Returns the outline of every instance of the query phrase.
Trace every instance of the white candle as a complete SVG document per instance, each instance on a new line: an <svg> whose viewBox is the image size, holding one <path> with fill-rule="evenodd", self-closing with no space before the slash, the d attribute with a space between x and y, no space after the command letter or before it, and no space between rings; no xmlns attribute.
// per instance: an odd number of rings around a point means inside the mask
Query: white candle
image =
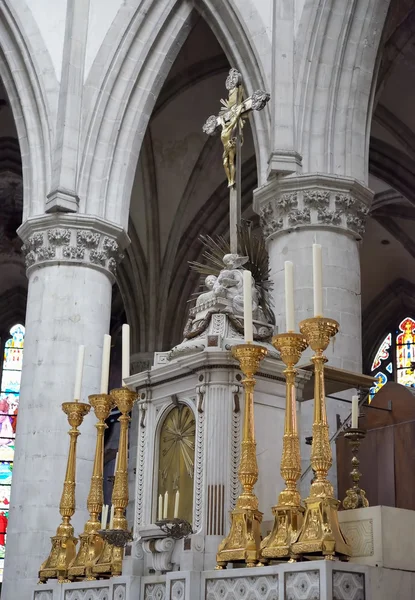
<svg viewBox="0 0 415 600"><path fill-rule="evenodd" d="M130 377L130 326L127 324L123 324L122 329L122 380L123 380L122 384L125 388L124 379Z"/></svg>
<svg viewBox="0 0 415 600"><path fill-rule="evenodd" d="M117 451L116 457L114 471L114 478L115 476L117 471L118 463L118 453Z"/></svg>
<svg viewBox="0 0 415 600"><path fill-rule="evenodd" d="M164 497L164 507L163 518L166 519L167 519L168 507L168 493L166 490Z"/></svg>
<svg viewBox="0 0 415 600"><path fill-rule="evenodd" d="M294 280L293 263L290 261L285 261L285 297L286 319L286 328L287 332L294 331L295 327L294 320Z"/></svg>
<svg viewBox="0 0 415 600"><path fill-rule="evenodd" d="M81 390L83 371L84 362L85 346L81 345L79 347L77 361L75 381L74 392L74 399L78 401L81 397Z"/></svg>
<svg viewBox="0 0 415 600"><path fill-rule="evenodd" d="M105 516L105 504L102 505L101 516L101 528L103 531L106 527Z"/></svg>
<svg viewBox="0 0 415 600"><path fill-rule="evenodd" d="M158 500L158 520L161 520L163 517L163 499L162 494L160 494Z"/></svg>
<svg viewBox="0 0 415 600"><path fill-rule="evenodd" d="M176 493L175 497L174 514L174 518L178 518L179 504L179 490L177 490Z"/></svg>
<svg viewBox="0 0 415 600"><path fill-rule="evenodd" d="M250 271L244 270L243 275L244 307L244 329L245 343L253 342L253 334L252 311L252 275Z"/></svg>
<svg viewBox="0 0 415 600"><path fill-rule="evenodd" d="M322 248L320 244L313 244L313 280L314 302L314 317L323 317L323 283L322 260Z"/></svg>
<svg viewBox="0 0 415 600"><path fill-rule="evenodd" d="M110 519L110 524L109 529L111 530L113 529L114 511L114 505L111 506Z"/></svg>
<svg viewBox="0 0 415 600"><path fill-rule="evenodd" d="M111 340L111 336L105 333L104 337L102 357L101 377L100 392L102 394L108 394L109 371L110 367L110 360Z"/></svg>
<svg viewBox="0 0 415 600"><path fill-rule="evenodd" d="M352 399L352 428L358 428L358 424L359 408L358 404L359 404L358 396L353 396Z"/></svg>

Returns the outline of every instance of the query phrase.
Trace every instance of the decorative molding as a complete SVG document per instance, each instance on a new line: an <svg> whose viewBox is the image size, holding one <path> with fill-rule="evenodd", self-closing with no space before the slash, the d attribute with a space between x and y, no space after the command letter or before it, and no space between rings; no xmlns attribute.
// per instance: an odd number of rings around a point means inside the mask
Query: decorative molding
<svg viewBox="0 0 415 600"><path fill-rule="evenodd" d="M34 600L53 600L53 590L44 590L40 591L35 591L34 594Z"/></svg>
<svg viewBox="0 0 415 600"><path fill-rule="evenodd" d="M206 582L206 600L216 600L220 598L222 600L249 600L259 598L263 600L279 600L278 581L278 575L265 575L256 577L248 577L209 579Z"/></svg>
<svg viewBox="0 0 415 600"><path fill-rule="evenodd" d="M166 583L158 583L154 584L145 584L144 589L144 600L166 600Z"/></svg>
<svg viewBox="0 0 415 600"><path fill-rule="evenodd" d="M98 587L96 588L84 588L77 590L65 590L64 595L64 600L110 600L110 587Z"/></svg>
<svg viewBox="0 0 415 600"><path fill-rule="evenodd" d="M185 596L186 584L186 580L184 579L179 579L181 580L171 581L170 596L170 600L184 600Z"/></svg>
<svg viewBox="0 0 415 600"><path fill-rule="evenodd" d="M260 217L260 221L264 236L268 238L284 231L299 227L325 226L349 232L359 241L364 233L365 222L373 196L372 192L358 181L348 178L317 174L310 174L285 177L273 180L255 191L254 198L254 206Z"/></svg>
<svg viewBox="0 0 415 600"><path fill-rule="evenodd" d="M145 467L147 452L147 430L144 423L140 423L138 445L138 461L136 475L137 479L136 498L136 526L138 527L143 524L143 507L144 491L145 471Z"/></svg>
<svg viewBox="0 0 415 600"><path fill-rule="evenodd" d="M152 563L152 568L157 572L165 572L173 570L173 565L171 562L173 551L176 543L174 539L170 537L166 537L164 533L159 530L155 534L149 535L144 537L144 532L140 532L142 543L143 551L151 557Z"/></svg>
<svg viewBox="0 0 415 600"><path fill-rule="evenodd" d="M320 572L317 570L309 570L307 571L301 571L289 573L285 573L285 596L286 600L320 600Z"/></svg>
<svg viewBox="0 0 415 600"><path fill-rule="evenodd" d="M240 411L234 410L232 411L231 434L231 454L230 477L230 503L229 510L231 511L235 508L238 497L240 493L240 484L238 474L240 455L240 431L241 415Z"/></svg>
<svg viewBox="0 0 415 600"><path fill-rule="evenodd" d="M195 459L194 482L194 501L193 514L194 530L196 534L202 528L203 518L203 491L204 457L204 443L205 421L205 412L196 411L196 436Z"/></svg>
<svg viewBox="0 0 415 600"><path fill-rule="evenodd" d="M48 264L57 264L68 263L85 265L103 269L113 277L116 273L117 264L123 257L121 250L128 244L128 238L121 228L96 217L66 214L62 215L47 215L29 219L19 228L18 232L24 243L22 249L28 271L33 267L44 266Z"/></svg>
<svg viewBox="0 0 415 600"><path fill-rule="evenodd" d="M365 600L366 597L365 592L365 574L361 573L341 571L337 571L333 570L332 576L333 586L333 600Z"/></svg>
<svg viewBox="0 0 415 600"><path fill-rule="evenodd" d="M126 600L127 598L126 584L115 584L113 590L113 600Z"/></svg>
<svg viewBox="0 0 415 600"><path fill-rule="evenodd" d="M352 551L352 557L364 557L373 556L374 552L373 523L373 519L367 519L365 520L341 522L341 531L347 539Z"/></svg>

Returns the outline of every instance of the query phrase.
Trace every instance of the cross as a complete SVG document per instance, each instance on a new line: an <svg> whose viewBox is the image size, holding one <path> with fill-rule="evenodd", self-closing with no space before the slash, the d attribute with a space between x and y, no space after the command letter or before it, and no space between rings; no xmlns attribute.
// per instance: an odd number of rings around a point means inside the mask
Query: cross
<svg viewBox="0 0 415 600"><path fill-rule="evenodd" d="M229 72L225 85L229 95L227 100L221 100L222 106L218 116L213 115L209 117L203 127L203 131L209 135L214 135L219 127L221 127L221 139L224 149L222 157L224 169L228 180L228 185L230 192L230 246L232 254L238 254L238 230L241 219L241 148L243 141L242 129L245 121L252 110L263 110L270 98L270 94L261 90L256 91L245 100L241 74L233 67Z"/></svg>

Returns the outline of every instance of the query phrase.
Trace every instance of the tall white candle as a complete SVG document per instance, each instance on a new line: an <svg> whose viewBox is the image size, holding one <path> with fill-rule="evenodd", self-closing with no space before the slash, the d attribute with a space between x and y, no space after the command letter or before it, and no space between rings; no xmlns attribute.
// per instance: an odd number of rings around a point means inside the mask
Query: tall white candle
<svg viewBox="0 0 415 600"><path fill-rule="evenodd" d="M313 280L314 302L314 316L319 317L323 316L323 282L322 259L322 248L320 244L313 244Z"/></svg>
<svg viewBox="0 0 415 600"><path fill-rule="evenodd" d="M117 471L118 463L118 451L116 454L116 457L114 469L114 478L115 476Z"/></svg>
<svg viewBox="0 0 415 600"><path fill-rule="evenodd" d="M114 505L111 506L110 519L110 524L109 529L111 530L113 529L114 513Z"/></svg>
<svg viewBox="0 0 415 600"><path fill-rule="evenodd" d="M294 320L294 282L293 263L290 261L285 261L285 297L286 319L286 328L287 332L294 331L295 327Z"/></svg>
<svg viewBox="0 0 415 600"><path fill-rule="evenodd" d="M74 399L78 401L81 397L81 390L83 371L84 362L85 346L81 345L79 347L77 361L75 381L74 392Z"/></svg>
<svg viewBox="0 0 415 600"><path fill-rule="evenodd" d="M359 408L358 404L359 404L358 396L353 396L352 399L352 425L351 423L352 428L358 428L358 424Z"/></svg>
<svg viewBox="0 0 415 600"><path fill-rule="evenodd" d="M162 494L160 494L158 500L158 520L162 520L163 516L163 498Z"/></svg>
<svg viewBox="0 0 415 600"><path fill-rule="evenodd" d="M123 324L122 329L122 380L130 376L130 326L127 324ZM125 386L124 382L122 382L122 385Z"/></svg>
<svg viewBox="0 0 415 600"><path fill-rule="evenodd" d="M253 334L252 311L252 275L250 271L244 270L243 275L244 306L244 329L245 343L253 342Z"/></svg>
<svg viewBox="0 0 415 600"><path fill-rule="evenodd" d="M168 492L166 491L164 495L164 507L163 518L166 519L167 519L168 509Z"/></svg>
<svg viewBox="0 0 415 600"><path fill-rule="evenodd" d="M179 504L179 490L177 490L176 493L175 497L174 514L174 518L178 518Z"/></svg>
<svg viewBox="0 0 415 600"><path fill-rule="evenodd" d="M101 528L102 530L105 529L105 506L103 503L101 513Z"/></svg>
<svg viewBox="0 0 415 600"><path fill-rule="evenodd" d="M109 371L110 367L110 362L111 340L111 336L105 333L104 337L102 357L101 377L100 392L102 394L108 394Z"/></svg>

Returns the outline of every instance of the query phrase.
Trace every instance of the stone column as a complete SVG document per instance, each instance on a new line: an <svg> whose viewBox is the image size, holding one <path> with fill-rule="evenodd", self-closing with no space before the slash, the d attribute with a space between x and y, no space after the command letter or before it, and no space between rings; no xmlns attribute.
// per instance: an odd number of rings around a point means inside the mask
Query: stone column
<svg viewBox="0 0 415 600"><path fill-rule="evenodd" d="M355 179L321 174L307 174L276 179L255 191L255 208L260 215L263 231L266 238L270 259L271 277L274 284L273 294L276 319L280 331L285 331L284 262L291 259L295 266L295 309L296 323L313 315L313 300L312 243L322 244L323 256L324 315L340 322L340 331L326 352L330 365L351 371L361 372L361 301L359 243L364 230L364 223L372 197L372 192ZM301 428L302 454L304 467L309 464L309 447L304 445L305 436L311 435L312 415L312 401L301 404ZM336 413L344 418L351 410L348 404L327 400L331 434L336 430ZM336 464L330 472L335 483ZM307 490L311 474L305 483Z"/></svg>
<svg viewBox="0 0 415 600"><path fill-rule="evenodd" d="M61 409L62 402L73 400L73 390L77 349L80 344L86 345L82 400L87 401L88 395L98 391L103 338L109 327L111 303L111 290L117 262L120 257L120 248L126 245L128 238L121 228L96 217L81 215L56 214L31 218L20 227L19 234L23 240L29 282L25 342L20 403L18 417L4 577L2 597L7 599L31 600L31 587L37 582L38 569L49 553L51 547L50 540L60 522L59 505L66 465L69 439L67 418ZM78 445L76 487L77 510L73 520L75 535L80 532L87 518L86 501L91 475L95 443L94 417L92 413L84 419Z"/></svg>

